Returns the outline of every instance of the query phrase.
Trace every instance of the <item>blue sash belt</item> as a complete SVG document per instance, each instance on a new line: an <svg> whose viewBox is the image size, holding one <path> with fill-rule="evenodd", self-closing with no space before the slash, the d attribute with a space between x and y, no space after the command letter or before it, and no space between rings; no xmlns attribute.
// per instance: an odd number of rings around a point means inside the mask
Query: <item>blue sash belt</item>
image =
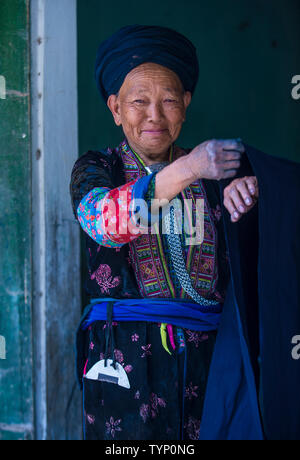
<svg viewBox="0 0 300 460"><path fill-rule="evenodd" d="M93 299L91 303L86 309L82 323L82 328L85 329L94 322L100 320L107 320L107 313L108 303L113 303L112 321L142 321L171 324L177 326L198 331L209 331L216 330L219 325L222 308L222 304L213 305L208 307L180 299L151 299L147 298L135 299L122 299L105 298L101 299Z"/></svg>
<svg viewBox="0 0 300 460"><path fill-rule="evenodd" d="M93 299L85 309L76 334L76 363L78 383L82 389L82 378L85 364L87 358L85 353L86 337L87 328L96 321L102 320L107 321L108 326L105 330L105 339L106 341L105 354L106 361L108 357L108 350L114 350L114 335L112 325L112 321L142 321L160 323L166 323L172 325L197 331L212 331L218 329L220 321L223 304L211 305L207 306L179 299L151 299L147 298L135 299L124 299L102 298L100 299ZM113 352L111 358L115 366L115 355Z"/></svg>

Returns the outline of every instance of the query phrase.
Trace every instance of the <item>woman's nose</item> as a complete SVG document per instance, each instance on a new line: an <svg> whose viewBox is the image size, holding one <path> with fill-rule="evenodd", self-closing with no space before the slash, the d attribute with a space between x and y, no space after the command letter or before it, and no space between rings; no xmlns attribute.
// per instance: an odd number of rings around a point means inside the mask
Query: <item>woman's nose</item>
<svg viewBox="0 0 300 460"><path fill-rule="evenodd" d="M164 115L163 116L163 112L162 107L160 103L152 103L154 104L149 104L148 109L148 115L149 121L156 122L157 122L161 121Z"/></svg>

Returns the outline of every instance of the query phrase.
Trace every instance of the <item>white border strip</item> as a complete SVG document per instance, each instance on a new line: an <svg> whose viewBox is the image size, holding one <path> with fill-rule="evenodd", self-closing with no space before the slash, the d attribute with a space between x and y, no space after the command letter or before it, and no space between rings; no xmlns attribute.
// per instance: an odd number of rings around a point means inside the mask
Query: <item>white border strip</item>
<svg viewBox="0 0 300 460"><path fill-rule="evenodd" d="M33 330L34 381L35 385L34 397L35 409L35 438L41 440L47 439L47 406L46 345L46 236L45 191L44 118L44 67L45 45L45 0L31 0L31 40L32 62L31 74L32 114L32 171L33 175L32 184L33 234L33 309L34 313Z"/></svg>

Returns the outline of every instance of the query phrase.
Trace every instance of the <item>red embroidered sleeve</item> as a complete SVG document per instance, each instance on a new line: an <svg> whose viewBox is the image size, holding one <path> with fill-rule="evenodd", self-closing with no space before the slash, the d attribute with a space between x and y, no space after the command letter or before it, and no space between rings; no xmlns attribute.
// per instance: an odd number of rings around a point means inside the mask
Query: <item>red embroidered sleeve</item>
<svg viewBox="0 0 300 460"><path fill-rule="evenodd" d="M103 188L95 188L88 193L79 204L77 211L77 215L80 223L84 231L100 245L108 247L120 247L125 244L130 242L142 234L149 230L147 218L148 218L148 205L151 197L154 193L154 182L149 176L146 178L138 179L111 190ZM143 224L138 221L141 216L137 210L138 207L143 208Z"/></svg>

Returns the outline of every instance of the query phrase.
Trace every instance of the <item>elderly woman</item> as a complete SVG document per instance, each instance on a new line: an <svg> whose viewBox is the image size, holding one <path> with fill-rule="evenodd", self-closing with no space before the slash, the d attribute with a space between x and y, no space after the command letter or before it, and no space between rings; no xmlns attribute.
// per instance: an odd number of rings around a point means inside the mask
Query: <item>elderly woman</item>
<svg viewBox="0 0 300 460"><path fill-rule="evenodd" d="M183 149L176 145L198 78L198 65L195 48L189 40L177 32L164 27L135 25L124 27L100 45L96 65L96 78L99 90L112 114L115 123L123 129L124 139L119 146L99 151L90 151L80 157L72 171L71 192L74 212L85 232L89 275L85 286L91 299L80 325L77 344L78 375L84 386L84 431L86 439L120 439L167 440L198 439L209 368L230 275L224 232L218 180L230 178L222 199L232 222L236 222L255 205L258 195L256 176L239 177L235 179L245 147L239 139L205 141L192 149ZM202 203L202 238L192 238L199 211L198 203ZM166 205L174 199L182 205L181 222L173 208ZM136 203L146 203L146 208Z"/></svg>

